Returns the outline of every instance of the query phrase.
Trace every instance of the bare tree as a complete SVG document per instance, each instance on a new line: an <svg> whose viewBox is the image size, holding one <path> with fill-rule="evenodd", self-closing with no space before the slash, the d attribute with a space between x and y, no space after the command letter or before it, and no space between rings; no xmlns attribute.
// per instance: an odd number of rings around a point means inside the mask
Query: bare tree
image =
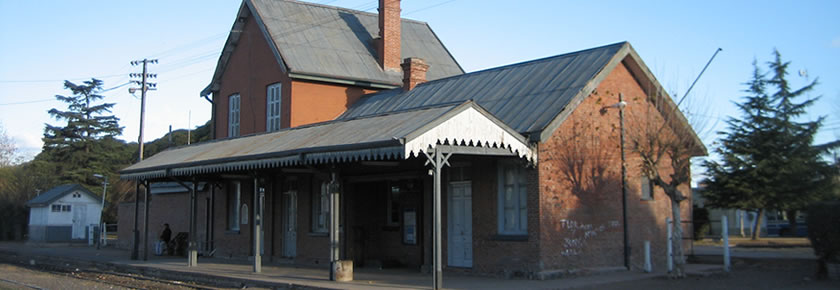
<svg viewBox="0 0 840 290"><path fill-rule="evenodd" d="M689 192L684 192L681 187L690 186L691 176L691 159L696 156L705 155L705 148L690 124L667 95L659 94L648 97L648 102L652 103L647 112L636 118L631 117L629 121L637 123L631 126L636 129L628 132L628 148L639 156L641 173L645 175L656 187L662 188L665 194L671 202L673 259L674 269L670 276L678 278L685 277L685 259L682 247L683 235L682 226L682 202L690 199Z"/></svg>
<svg viewBox="0 0 840 290"><path fill-rule="evenodd" d="M8 136L2 123L0 123L0 167L5 167L13 165L19 162L20 160L17 155L17 147L12 138Z"/></svg>

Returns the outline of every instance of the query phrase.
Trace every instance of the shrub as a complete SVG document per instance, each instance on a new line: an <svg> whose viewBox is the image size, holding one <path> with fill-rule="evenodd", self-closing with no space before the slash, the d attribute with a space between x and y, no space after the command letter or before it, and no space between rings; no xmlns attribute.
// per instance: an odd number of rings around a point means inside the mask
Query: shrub
<svg viewBox="0 0 840 290"><path fill-rule="evenodd" d="M829 262L836 263L840 262L840 202L834 201L814 204L808 207L806 220L808 231L808 237L811 243L815 253L819 258L821 262Z"/></svg>

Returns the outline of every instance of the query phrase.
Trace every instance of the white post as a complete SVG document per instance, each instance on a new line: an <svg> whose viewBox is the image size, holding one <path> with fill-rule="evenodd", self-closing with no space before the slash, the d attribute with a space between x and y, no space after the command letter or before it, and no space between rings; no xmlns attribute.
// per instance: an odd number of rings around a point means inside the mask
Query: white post
<svg viewBox="0 0 840 290"><path fill-rule="evenodd" d="M667 269L670 274L673 270L673 254L672 237L673 237L671 224L672 224L671 218L666 218L667 232Z"/></svg>
<svg viewBox="0 0 840 290"><path fill-rule="evenodd" d="M722 234L723 248L724 271L729 272L730 270L730 261L729 242L728 223L726 215L722 215L721 219L722 227L721 236Z"/></svg>
<svg viewBox="0 0 840 290"><path fill-rule="evenodd" d="M102 226L102 246L107 246L107 223L106 225L103 221Z"/></svg>
<svg viewBox="0 0 840 290"><path fill-rule="evenodd" d="M644 250L645 260L644 269L646 273L648 273L652 272L651 258L650 251L650 241L645 240L647 241L644 241Z"/></svg>

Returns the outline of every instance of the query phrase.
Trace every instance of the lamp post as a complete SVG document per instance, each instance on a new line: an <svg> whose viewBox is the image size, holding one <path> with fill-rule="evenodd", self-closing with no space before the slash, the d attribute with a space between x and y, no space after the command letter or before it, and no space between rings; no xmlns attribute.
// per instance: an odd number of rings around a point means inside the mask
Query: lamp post
<svg viewBox="0 0 840 290"><path fill-rule="evenodd" d="M105 203L105 199L107 190L108 181L108 177L107 175L97 174L92 175L97 178L103 178L103 188L102 201L100 213L100 239L98 243L97 244L97 248L98 250L105 240L104 234L105 232L104 228L103 215Z"/></svg>
<svg viewBox="0 0 840 290"><path fill-rule="evenodd" d="M623 101L623 94L619 92L619 102L610 106L606 106L601 109L602 114L606 113L607 109L617 108L619 110L620 140L621 178L622 200L622 213L623 235L623 244L624 264L627 269L630 269L630 254L628 230L627 219L627 201L626 170L625 141L624 109L626 107L627 103Z"/></svg>

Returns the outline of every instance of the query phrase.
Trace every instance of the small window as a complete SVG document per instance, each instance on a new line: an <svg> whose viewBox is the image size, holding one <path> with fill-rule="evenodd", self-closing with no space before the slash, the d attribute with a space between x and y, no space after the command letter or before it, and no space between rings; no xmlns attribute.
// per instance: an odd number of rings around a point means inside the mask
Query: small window
<svg viewBox="0 0 840 290"><path fill-rule="evenodd" d="M51 211L54 212L60 212L61 210L61 205L57 205L53 204L55 205L51 205Z"/></svg>
<svg viewBox="0 0 840 290"><path fill-rule="evenodd" d="M228 135L228 137L235 137L240 135L240 94L234 94L229 97Z"/></svg>
<svg viewBox="0 0 840 290"><path fill-rule="evenodd" d="M266 116L266 130L269 132L276 131L280 129L281 111L281 83L277 83L271 85L267 87L267 93L266 98L267 102L266 109L267 109Z"/></svg>
<svg viewBox="0 0 840 290"><path fill-rule="evenodd" d="M653 200L654 198L654 186L653 181L649 179L646 175L641 175L640 179L641 189L641 199L644 200Z"/></svg>
<svg viewBox="0 0 840 290"><path fill-rule="evenodd" d="M329 182L322 182L320 188L320 192L312 194L312 232L315 233L324 233L328 232L329 208Z"/></svg>
<svg viewBox="0 0 840 290"><path fill-rule="evenodd" d="M63 212L70 212L71 210L71 205L62 205L61 210Z"/></svg>
<svg viewBox="0 0 840 290"><path fill-rule="evenodd" d="M228 191L227 198L227 203L228 215L227 219L228 223L228 230L235 231L240 231L240 225L239 221L240 215L240 208L241 186L240 182L233 182L230 187Z"/></svg>
<svg viewBox="0 0 840 290"><path fill-rule="evenodd" d="M523 235L527 234L527 179L524 166L520 166L513 162L500 162L498 173L498 232L502 235Z"/></svg>

